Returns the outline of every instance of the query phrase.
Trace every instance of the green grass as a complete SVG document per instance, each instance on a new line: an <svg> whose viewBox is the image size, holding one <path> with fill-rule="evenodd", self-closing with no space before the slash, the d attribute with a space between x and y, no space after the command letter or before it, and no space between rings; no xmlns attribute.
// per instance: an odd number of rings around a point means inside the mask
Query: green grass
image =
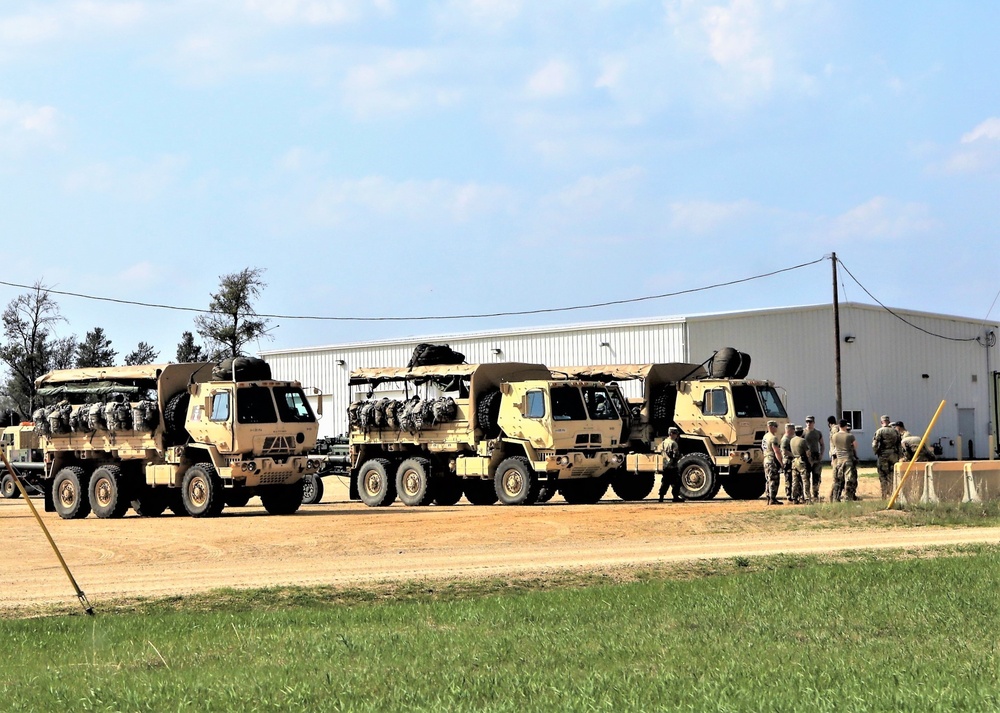
<svg viewBox="0 0 1000 713"><path fill-rule="evenodd" d="M618 583L599 576L519 583L489 582L442 587L418 584L362 590L306 589L219 593L215 596L141 603L91 618L76 615L0 621L0 707L4 710L142 711L469 710L915 711L1000 710L999 614L994 604L1000 573L1000 547L950 549L928 559L928 551L857 553L826 558L802 557L740 558L687 572L681 567L635 572Z"/></svg>
<svg viewBox="0 0 1000 713"><path fill-rule="evenodd" d="M858 501L774 508L752 515L742 515L743 520L757 518L768 521L787 520L790 528L804 525L821 528L854 525L872 526L889 528L939 526L952 527L1000 527L1000 501L995 500L976 503L958 503L912 504L887 511L883 500L862 500Z"/></svg>

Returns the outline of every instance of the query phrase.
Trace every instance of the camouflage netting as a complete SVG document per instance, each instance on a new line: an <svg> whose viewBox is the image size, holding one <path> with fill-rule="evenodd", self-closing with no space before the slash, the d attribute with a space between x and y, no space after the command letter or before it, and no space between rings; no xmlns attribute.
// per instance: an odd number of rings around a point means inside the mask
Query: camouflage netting
<svg viewBox="0 0 1000 713"><path fill-rule="evenodd" d="M348 415L350 426L367 432L374 430L394 430L415 433L425 428L454 421L457 414L457 405L452 397L441 397L434 399L422 399L415 396L408 400L402 401L385 398L352 403L348 408Z"/></svg>

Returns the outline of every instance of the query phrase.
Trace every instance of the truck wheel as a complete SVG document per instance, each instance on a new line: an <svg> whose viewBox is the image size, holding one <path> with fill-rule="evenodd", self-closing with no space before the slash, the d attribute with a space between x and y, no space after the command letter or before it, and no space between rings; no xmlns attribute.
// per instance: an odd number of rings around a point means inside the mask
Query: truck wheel
<svg viewBox="0 0 1000 713"><path fill-rule="evenodd" d="M399 499L407 506L422 506L429 505L433 498L431 478L431 465L429 459L418 457L406 459L400 463L396 473L395 484Z"/></svg>
<svg viewBox="0 0 1000 713"><path fill-rule="evenodd" d="M189 467L183 478L181 490L181 496L185 511L192 517L215 517L222 513L224 506L224 487L213 465L206 463L199 463Z"/></svg>
<svg viewBox="0 0 1000 713"><path fill-rule="evenodd" d="M187 441L188 435L185 427L190 397L189 392L185 391L172 396L166 403L163 413L163 421L165 433L165 445L178 445Z"/></svg>
<svg viewBox="0 0 1000 713"><path fill-rule="evenodd" d="M138 516L143 517L157 517L163 514L166 509L168 504L167 493L163 492L165 488L156 488L145 486L141 490L137 497L131 500L131 506Z"/></svg>
<svg viewBox="0 0 1000 713"><path fill-rule="evenodd" d="M550 501L558 491L558 486L554 483L545 483L540 488L538 497L536 501L537 504L542 504Z"/></svg>
<svg viewBox="0 0 1000 713"><path fill-rule="evenodd" d="M500 501L506 505L534 504L537 500L541 486L537 475L526 458L518 456L508 458L501 462L497 468L494 480L496 493Z"/></svg>
<svg viewBox="0 0 1000 713"><path fill-rule="evenodd" d="M500 428L498 422L499 413L502 397L501 391L498 389L488 391L479 398L476 405L476 411L477 425L482 431L485 438L494 438L500 434Z"/></svg>
<svg viewBox="0 0 1000 713"><path fill-rule="evenodd" d="M98 518L107 519L118 519L124 516L131 504L131 499L126 495L127 486L122 477L121 469L115 465L105 465L97 468L90 478L88 491L93 512Z"/></svg>
<svg viewBox="0 0 1000 713"><path fill-rule="evenodd" d="M461 478L449 475L439 479L434 489L434 496L433 501L435 505L442 506L451 506L456 504L461 498L463 494L463 486Z"/></svg>
<svg viewBox="0 0 1000 713"><path fill-rule="evenodd" d="M764 493L766 489L766 480L763 473L750 473L750 474L730 476L723 482L722 487L729 496L734 500L755 500L761 497Z"/></svg>
<svg viewBox="0 0 1000 713"><path fill-rule="evenodd" d="M611 483L611 487L615 494L623 501L639 501L644 499L652 492L655 482L655 473L634 473L622 468L614 473Z"/></svg>
<svg viewBox="0 0 1000 713"><path fill-rule="evenodd" d="M699 453L691 453L682 457L678 464L681 483L681 493L686 499L695 500L706 500L715 497L721 484L719 480L714 466L706 455Z"/></svg>
<svg viewBox="0 0 1000 713"><path fill-rule="evenodd" d="M493 505L499 500L493 480L484 480L476 478L468 478L463 486L463 491L467 500L473 505Z"/></svg>
<svg viewBox="0 0 1000 713"><path fill-rule="evenodd" d="M319 503L322 499L324 492L323 480L315 474L304 475L302 480L303 486L302 505L310 505Z"/></svg>
<svg viewBox="0 0 1000 713"><path fill-rule="evenodd" d="M303 500L303 483L301 479L292 484L276 485L260 488L260 497L265 510L271 515L290 515L295 513L301 505Z"/></svg>
<svg viewBox="0 0 1000 713"><path fill-rule="evenodd" d="M165 497L167 507L174 515L181 516L187 516L187 512L184 506L181 490L180 488L169 488Z"/></svg>
<svg viewBox="0 0 1000 713"><path fill-rule="evenodd" d="M255 494L247 488L235 488L227 489L224 494L224 502L227 507L244 507Z"/></svg>
<svg viewBox="0 0 1000 713"><path fill-rule="evenodd" d="M85 472L82 468L75 466L68 466L61 469L56 475L53 482L53 504L60 517L64 519L83 519L92 511L87 493L87 480Z"/></svg>
<svg viewBox="0 0 1000 713"><path fill-rule="evenodd" d="M390 478L388 474L391 467L390 461L382 458L374 458L365 462L362 466L358 476L358 489L361 500L370 507L388 507L396 498L397 492L394 478Z"/></svg>
<svg viewBox="0 0 1000 713"><path fill-rule="evenodd" d="M606 478L600 478L589 478L575 481L570 481L563 484L559 490L568 504L595 504L603 498L610 484Z"/></svg>
<svg viewBox="0 0 1000 713"><path fill-rule="evenodd" d="M0 495L6 499L15 499L21 497L21 493L13 477L7 472L0 481Z"/></svg>

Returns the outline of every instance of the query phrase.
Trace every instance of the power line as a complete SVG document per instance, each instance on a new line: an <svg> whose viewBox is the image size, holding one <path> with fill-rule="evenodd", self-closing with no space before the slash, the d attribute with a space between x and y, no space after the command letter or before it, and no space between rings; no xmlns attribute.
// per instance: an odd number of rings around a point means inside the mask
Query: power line
<svg viewBox="0 0 1000 713"><path fill-rule="evenodd" d="M761 279L796 270L822 262L828 256L824 256L815 260L761 274L720 283L666 293L572 306L476 314L418 316L386 316L376 317L285 315L273 314L255 314L259 317L273 319L348 322L387 322L477 319L557 313L644 302L700 292ZM45 291L54 294L85 299L126 305L205 314L211 314L211 310L120 299L45 288L40 288ZM0 281L0 285L4 285L23 289L36 289L36 286Z"/></svg>
<svg viewBox="0 0 1000 713"><path fill-rule="evenodd" d="M844 264L842 260L837 260L841 266L858 286L873 300L887 312L909 326L931 336L946 340L958 342L965 342L980 341L980 337L960 338L943 335L932 332L909 321L888 307L872 294L853 274Z"/></svg>

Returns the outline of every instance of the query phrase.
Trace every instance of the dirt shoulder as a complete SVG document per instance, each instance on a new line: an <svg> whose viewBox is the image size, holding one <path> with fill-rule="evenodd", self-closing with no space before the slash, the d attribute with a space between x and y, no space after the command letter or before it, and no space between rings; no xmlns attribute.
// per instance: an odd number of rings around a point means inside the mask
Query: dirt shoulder
<svg viewBox="0 0 1000 713"><path fill-rule="evenodd" d="M764 501L738 502L722 498L700 503L625 503L611 497L593 506L568 506L558 500L534 507L472 506L409 508L398 504L386 509L372 509L347 501L345 490L329 479L324 502L289 517L269 517L260 506L227 509L221 518L203 520L173 516L142 519L131 514L122 520L63 521L51 512L42 515L79 585L95 605L104 600L184 594L213 589L316 584L350 585L414 579L445 580L619 567L724 557L1000 542L1000 528L877 528L853 525L802 529L795 517L763 517ZM0 530L7 556L0 559L0 608L18 608L75 601L74 593L55 556L23 501L0 500ZM860 493L874 498L878 481L862 478Z"/></svg>

